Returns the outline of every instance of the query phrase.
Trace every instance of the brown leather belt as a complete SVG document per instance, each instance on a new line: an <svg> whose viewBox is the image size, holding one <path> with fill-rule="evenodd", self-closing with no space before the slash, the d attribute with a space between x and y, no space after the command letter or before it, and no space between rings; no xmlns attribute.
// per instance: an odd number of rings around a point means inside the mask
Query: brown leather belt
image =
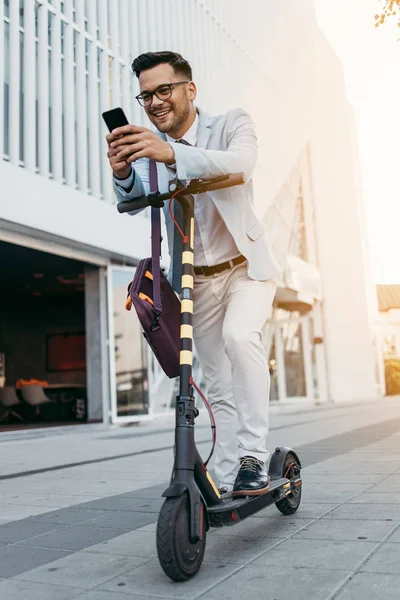
<svg viewBox="0 0 400 600"><path fill-rule="evenodd" d="M207 276L216 274L232 268L246 261L246 259L243 255L239 255L239 256L233 259L217 265L213 266L202 266L194 267L194 271L196 275L201 274Z"/></svg>

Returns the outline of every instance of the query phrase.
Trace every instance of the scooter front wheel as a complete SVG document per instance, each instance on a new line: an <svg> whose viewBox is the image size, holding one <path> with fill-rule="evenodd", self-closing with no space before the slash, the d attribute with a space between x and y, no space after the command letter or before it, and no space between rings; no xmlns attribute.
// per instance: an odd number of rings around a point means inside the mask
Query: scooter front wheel
<svg viewBox="0 0 400 600"><path fill-rule="evenodd" d="M206 530L203 524L202 539L193 544L190 539L190 507L188 494L186 491L182 496L178 497L167 498L163 504L158 517L156 538L158 558L162 568L168 577L177 582L186 581L196 574L202 563L204 555L206 542Z"/></svg>

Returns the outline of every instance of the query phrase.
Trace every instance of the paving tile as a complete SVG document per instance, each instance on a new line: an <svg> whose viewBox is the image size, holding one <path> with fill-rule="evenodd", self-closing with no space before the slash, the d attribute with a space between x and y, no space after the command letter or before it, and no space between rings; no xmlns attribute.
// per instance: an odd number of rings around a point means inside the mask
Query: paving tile
<svg viewBox="0 0 400 600"><path fill-rule="evenodd" d="M252 564L243 568L228 579L217 585L199 598L203 600L232 600L232 598L260 598L278 600L285 600L291 598L298 600L324 600L347 576L349 572L338 570L331 570L320 568L295 568L288 566L276 566L272 569L266 569L265 567Z"/></svg>
<svg viewBox="0 0 400 600"><path fill-rule="evenodd" d="M365 464L355 461L351 462L343 458L335 463L335 465L327 465L326 461L318 462L307 468L308 468L310 474L335 475L341 476L345 474L353 476L353 480L357 479L358 474L362 475L366 471L367 467L369 472L380 474L381 478L384 476L395 473L396 467L394 464L376 463L368 463L368 468Z"/></svg>
<svg viewBox="0 0 400 600"><path fill-rule="evenodd" d="M291 536L303 527L311 522L310 520L298 519L293 519L288 516L284 517L277 513L274 517L266 517L262 518L250 517L232 526L228 526L211 530L215 532L215 536L220 537L239 537L244 536L254 538L267 538L284 539Z"/></svg>
<svg viewBox="0 0 400 600"><path fill-rule="evenodd" d="M354 475L346 473L334 474L327 472L315 474L302 471L302 475L304 483L304 488L306 488L308 484L335 484L354 483ZM357 484L376 484L381 481L387 476L379 474L357 474Z"/></svg>
<svg viewBox="0 0 400 600"><path fill-rule="evenodd" d="M85 526L112 528L118 528L124 530L124 531L136 529L145 525L156 521L158 517L158 512L150 513L152 512L111 511L105 511L104 515L85 521Z"/></svg>
<svg viewBox="0 0 400 600"><path fill-rule="evenodd" d="M397 543L391 543L387 542L380 547L377 551L365 564L360 571L366 572L381 573L387 573L400 574L400 545Z"/></svg>
<svg viewBox="0 0 400 600"><path fill-rule="evenodd" d="M399 526L396 530L387 541L391 543L393 542L400 543L400 529Z"/></svg>
<svg viewBox="0 0 400 600"><path fill-rule="evenodd" d="M0 541L5 544L17 542L31 538L38 535L52 531L58 528L60 526L50 523L44 523L33 521L29 519L25 519L12 522L6 524L0 525Z"/></svg>
<svg viewBox="0 0 400 600"><path fill-rule="evenodd" d="M93 501L85 504L85 508L89 508L118 511L154 512L158 513L164 500L163 498L139 498L114 496Z"/></svg>
<svg viewBox="0 0 400 600"><path fill-rule="evenodd" d="M310 489L305 486L302 491L302 496L301 503L340 503L348 501L353 495L362 493L369 488L371 484L337 484L333 485L315 485Z"/></svg>
<svg viewBox="0 0 400 600"><path fill-rule="evenodd" d="M323 503L319 504L313 503L301 503L297 511L293 514L289 516L283 515L274 507L270 507L264 511L254 514L252 518L265 518L266 513L273 515L274 513L283 521L289 519L304 520L315 519L327 514L338 506L338 503L333 504Z"/></svg>
<svg viewBox="0 0 400 600"><path fill-rule="evenodd" d="M362 572L356 574L346 585L344 589L336 598L336 600L375 600L379 599L390 600L399 600L400 579L400 575L375 573L370 573Z"/></svg>
<svg viewBox="0 0 400 600"><path fill-rule="evenodd" d="M292 539L283 542L272 551L268 552L254 562L257 564L262 564L266 566L278 566L283 564L295 567L303 567L307 568L311 565L315 568L321 568L349 570L355 568L377 544L375 542L361 541L335 541L320 539Z"/></svg>
<svg viewBox="0 0 400 600"><path fill-rule="evenodd" d="M37 548L26 546L9 545L0 548L0 577L9 578L39 566L59 559L68 555L68 552L52 549Z"/></svg>
<svg viewBox="0 0 400 600"><path fill-rule="evenodd" d="M400 521L400 513L399 506L395 504L367 504L360 506L361 505L347 503L347 504L337 507L326 515L325 518L340 519L351 519L374 520L387 520Z"/></svg>
<svg viewBox="0 0 400 600"><path fill-rule="evenodd" d="M118 529L87 527L83 525L71 526L29 539L23 543L25 545L48 548L56 548L66 550L77 551L91 546L120 535L122 530Z"/></svg>
<svg viewBox="0 0 400 600"><path fill-rule="evenodd" d="M374 493L375 490L378 493L400 493L400 477L396 476L397 477L390 477L380 481L376 486L370 490L370 493Z"/></svg>
<svg viewBox="0 0 400 600"><path fill-rule="evenodd" d="M6 523L31 517L35 516L35 517L48 512L48 507L27 505L27 504L22 505L20 504L0 504L0 523Z"/></svg>
<svg viewBox="0 0 400 600"><path fill-rule="evenodd" d="M79 600L127 600L129 597L129 600L153 600L151 599L159 600L164 597L149 595L148 594L132 593L133 592L124 593L124 588L125 587L121 586L118 592L114 593L107 591L95 589L84 593L83 595L79 596Z"/></svg>
<svg viewBox="0 0 400 600"><path fill-rule="evenodd" d="M165 489L169 486L167 481L164 483L149 487L145 487L140 489L133 490L125 493L120 496L135 498L160 498Z"/></svg>
<svg viewBox="0 0 400 600"><path fill-rule="evenodd" d="M98 553L82 552L77 552L54 562L50 565L43 566L27 571L16 578L17 580L26 581L32 581L42 583L48 583L54 585L64 585L68 586L72 583L76 586L81 588L90 589L120 574L139 566L146 562L149 558L136 558L132 557L104 555Z"/></svg>
<svg viewBox="0 0 400 600"><path fill-rule="evenodd" d="M385 504L395 504L400 505L400 492L381 492L376 491L374 492L365 492L347 501L351 504L372 504L376 503Z"/></svg>
<svg viewBox="0 0 400 600"><path fill-rule="evenodd" d="M118 530L120 534L116 537L90 547L90 552L98 552L104 554L121 555L137 557L137 556L150 558L156 556L156 537L154 532L145 531L141 529L121 534L121 530Z"/></svg>
<svg viewBox="0 0 400 600"><path fill-rule="evenodd" d="M209 588L211 586L218 583L236 571L239 567L235 564L227 564L222 561L219 561L210 563L204 562L195 577L185 583L176 584L169 579L164 573L159 564L157 559L148 561L145 566L130 570L100 585L95 589L106 590L114 593L122 588L126 594L136 593L140 590L141 594L151 594L160 596L164 598L183 598L192 599Z"/></svg>
<svg viewBox="0 0 400 600"><path fill-rule="evenodd" d="M359 539L370 541L380 541L393 529L394 523L385 521L328 519L324 518L310 524L306 528L295 534L294 538L309 539L344 540L355 541Z"/></svg>
<svg viewBox="0 0 400 600"><path fill-rule="evenodd" d="M108 511L83 508L75 506L52 511L33 517L32 520L42 522L70 525L80 523L96 517L100 517L107 514Z"/></svg>
<svg viewBox="0 0 400 600"><path fill-rule="evenodd" d="M281 541L277 538L238 536L229 538L215 535L207 538L204 560L207 562L221 562L225 564L234 564L243 565L248 563L273 546Z"/></svg>
<svg viewBox="0 0 400 600"><path fill-rule="evenodd" d="M0 581L0 597L4 600L72 600L80 596L84 590L81 588L57 585L19 581L12 579Z"/></svg>

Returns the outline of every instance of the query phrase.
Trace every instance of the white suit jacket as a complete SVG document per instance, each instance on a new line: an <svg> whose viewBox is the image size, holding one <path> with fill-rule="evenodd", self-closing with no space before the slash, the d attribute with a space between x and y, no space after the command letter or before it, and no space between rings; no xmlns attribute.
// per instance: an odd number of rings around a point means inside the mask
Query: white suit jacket
<svg viewBox="0 0 400 600"><path fill-rule="evenodd" d="M160 193L168 191L168 181L177 177L181 180L216 177L224 174L244 172L245 184L208 193L234 239L239 251L248 260L248 274L250 278L261 281L273 278L279 274L280 268L267 237L264 224L255 216L254 209L252 175L255 168L257 155L257 141L253 123L249 115L242 109L232 109L223 115L212 117L198 108L199 120L196 147L190 147L183 144L173 144L176 164L176 172L162 163L156 163ZM113 177L114 188L118 202L141 196L150 192L149 171L149 159L141 159L134 163L135 178L133 187L128 194ZM176 233L166 205L164 209L171 262L170 280L178 292L180 288L181 236ZM162 139L166 140L165 134L157 132ZM134 211L129 214L135 214L140 211Z"/></svg>

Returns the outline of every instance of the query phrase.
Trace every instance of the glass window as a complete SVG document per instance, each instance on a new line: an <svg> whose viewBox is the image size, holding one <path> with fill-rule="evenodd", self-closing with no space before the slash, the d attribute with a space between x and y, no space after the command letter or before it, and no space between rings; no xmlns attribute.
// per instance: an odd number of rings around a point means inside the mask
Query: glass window
<svg viewBox="0 0 400 600"><path fill-rule="evenodd" d="M4 87L3 91L4 95L3 124L3 142L4 154L7 155L9 154L9 130L8 132L9 124L9 53L10 49L9 32L9 24L6 20L4 23L4 56L0 59L4 61Z"/></svg>
<svg viewBox="0 0 400 600"><path fill-rule="evenodd" d="M299 189L296 206L294 221L289 246L289 253L300 258L305 261L307 261L306 235L305 228L304 204L302 190L300 185Z"/></svg>
<svg viewBox="0 0 400 600"><path fill-rule="evenodd" d="M278 377L278 369L276 357L275 346L275 339L273 339L269 358L268 365L270 376L270 400L275 401L279 400Z"/></svg>
<svg viewBox="0 0 400 600"><path fill-rule="evenodd" d="M135 310L127 311L125 305L128 285L131 281L135 270L112 268L112 305L111 309L114 328L114 350L115 372L116 378L114 383L116 387L116 413L118 417L147 414L149 405L147 366L147 348Z"/></svg>
<svg viewBox="0 0 400 600"><path fill-rule="evenodd" d="M61 23L61 54L64 55L65 51L65 39L67 26L68 26L66 22L62 20Z"/></svg>
<svg viewBox="0 0 400 600"><path fill-rule="evenodd" d="M42 5L37 2L35 2L35 37L37 38L39 34L39 9L42 8Z"/></svg>
<svg viewBox="0 0 400 600"><path fill-rule="evenodd" d="M35 77L36 81L35 104L35 110L36 120L37 126L35 131L36 137L36 167L39 168L39 125L38 127L39 121L39 73L38 75L39 69L39 60L38 56L39 52L39 45L36 39L35 46L35 51L36 61L35 59L36 72Z"/></svg>
<svg viewBox="0 0 400 600"><path fill-rule="evenodd" d="M19 101L20 99L19 112L19 157L20 161L24 161L24 33L20 32L19 38L20 38L20 84Z"/></svg>
<svg viewBox="0 0 400 600"><path fill-rule="evenodd" d="M24 5L24 0L20 0L19 5L19 23L20 27L24 28L24 8L23 3Z"/></svg>
<svg viewBox="0 0 400 600"><path fill-rule="evenodd" d="M299 319L295 318L282 325L282 337L284 346L286 385L286 389L287 397L302 397L306 396L306 388L304 368L304 357L301 330L301 323Z"/></svg>
<svg viewBox="0 0 400 600"><path fill-rule="evenodd" d="M76 64L77 61L77 51L78 35L79 35L77 31L74 30L73 39L73 59Z"/></svg>

